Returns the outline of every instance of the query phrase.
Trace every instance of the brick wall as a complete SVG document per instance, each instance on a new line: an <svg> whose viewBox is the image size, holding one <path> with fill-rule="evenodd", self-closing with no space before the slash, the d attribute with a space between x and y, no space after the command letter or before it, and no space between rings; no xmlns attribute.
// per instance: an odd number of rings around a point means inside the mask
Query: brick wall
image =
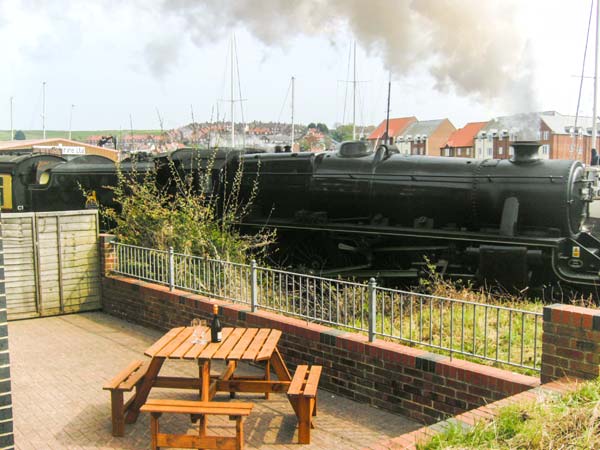
<svg viewBox="0 0 600 450"><path fill-rule="evenodd" d="M263 311L250 312L248 305L237 305L179 291L170 292L167 287L122 277L111 276L103 278L103 309L109 314L150 327L164 330L189 323L194 316L209 318L214 303L219 304L223 324L230 325L277 328L284 332L279 346L291 370L299 363L321 364L324 368L320 386L334 393L362 402L403 414L426 423L433 423L448 414L458 414L523 391L539 385L539 379L430 353L383 340L369 343L366 336L350 333Z"/></svg>
<svg viewBox="0 0 600 450"><path fill-rule="evenodd" d="M8 334L7 311L7 307L5 291L4 258L2 232L2 222L0 219L0 449L14 449L13 418L11 388L10 364Z"/></svg>
<svg viewBox="0 0 600 450"><path fill-rule="evenodd" d="M112 272L115 268L116 257L115 253L114 248L111 243L115 238L115 236L108 234L100 234L99 237L100 251L101 263L102 275L107 275Z"/></svg>
<svg viewBox="0 0 600 450"><path fill-rule="evenodd" d="M584 379L593 379L600 376L600 355L599 351L600 335L600 310L586 308L569 305L556 304L544 308L542 360L541 380L545 382L561 378L566 376Z"/></svg>

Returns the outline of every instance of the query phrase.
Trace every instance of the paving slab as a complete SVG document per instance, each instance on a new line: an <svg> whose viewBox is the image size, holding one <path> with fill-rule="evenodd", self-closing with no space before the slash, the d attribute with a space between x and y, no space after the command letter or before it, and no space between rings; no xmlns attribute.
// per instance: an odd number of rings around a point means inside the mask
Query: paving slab
<svg viewBox="0 0 600 450"><path fill-rule="evenodd" d="M99 312L94 312L9 322L9 343L10 347L15 444L17 449L150 449L149 417L143 413L134 425L126 425L125 437L112 437L109 393L102 390L102 385L135 359L143 358L143 351L161 336L162 332L138 326ZM297 444L296 418L285 395L272 394L268 401L261 395L238 394L240 400L254 402L255 408L245 423L246 449L348 449L379 448L376 443L419 428L420 424L405 417L351 401L319 389L319 407L310 445ZM165 415L161 420L162 430L177 433L194 433L194 425L184 416ZM184 376L197 376L198 369L195 363L166 361L162 374ZM210 417L208 433L235 436L235 424L224 417ZM150 398L169 398L196 399L193 391L153 389ZM246 365L242 369L249 374L259 373L259 368ZM228 394L218 394L216 399L227 400Z"/></svg>

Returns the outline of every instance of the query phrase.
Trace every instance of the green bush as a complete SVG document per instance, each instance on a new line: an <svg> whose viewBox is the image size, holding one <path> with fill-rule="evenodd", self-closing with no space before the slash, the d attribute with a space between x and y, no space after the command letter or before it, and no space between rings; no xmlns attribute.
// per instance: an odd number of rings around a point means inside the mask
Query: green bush
<svg viewBox="0 0 600 450"><path fill-rule="evenodd" d="M177 171L173 164L169 165L171 184L169 189L157 183L157 173L142 175L137 173L125 174L118 170L118 185L113 188L114 200L117 207L100 209L102 214L113 225L112 231L120 243L165 250L172 246L177 253L204 256L236 262L248 262L249 259L259 257L273 236L265 232L254 235L245 235L240 233L236 225L247 212L256 194L257 179L253 192L242 201L240 195L242 172L242 164L238 165L237 172L231 181L225 181L225 198L204 195L211 178L207 175L212 167L215 153L200 155L209 158L208 166L195 182L191 174L183 175ZM200 152L210 152L213 150L196 150Z"/></svg>

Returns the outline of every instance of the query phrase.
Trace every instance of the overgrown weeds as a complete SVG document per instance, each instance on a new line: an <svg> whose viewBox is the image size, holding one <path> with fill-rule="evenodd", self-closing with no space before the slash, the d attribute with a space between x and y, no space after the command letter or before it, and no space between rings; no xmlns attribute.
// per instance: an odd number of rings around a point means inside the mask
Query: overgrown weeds
<svg viewBox="0 0 600 450"><path fill-rule="evenodd" d="M192 162L190 170L182 170L169 159L167 168L169 181L167 185L157 182L157 171L138 172L133 164L133 170L125 172L118 167L118 184L112 188L116 207L101 208L102 215L114 225L111 231L121 243L163 250L173 247L175 252L190 255L194 254L234 262L245 262L260 256L274 235L266 232L249 235L241 234L235 224L247 213L256 193L256 187L245 197L240 196L243 164L238 164L234 176L215 180L212 175L217 150L196 149L194 157L200 162Z"/></svg>
<svg viewBox="0 0 600 450"><path fill-rule="evenodd" d="M498 449L600 449L600 381L596 380L584 384L575 392L557 396L551 395L541 396L534 402L513 405L502 408L496 418L490 422L480 422L471 428L464 428L457 424L452 424L444 432L433 437L428 443L418 446L420 450L493 448Z"/></svg>

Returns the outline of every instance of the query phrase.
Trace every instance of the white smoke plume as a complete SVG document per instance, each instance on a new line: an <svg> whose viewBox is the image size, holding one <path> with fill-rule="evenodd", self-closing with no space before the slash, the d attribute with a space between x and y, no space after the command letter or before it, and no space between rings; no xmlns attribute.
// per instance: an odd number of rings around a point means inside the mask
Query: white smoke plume
<svg viewBox="0 0 600 450"><path fill-rule="evenodd" d="M514 98L531 110L534 104L532 74L525 41L515 24L516 0L493 2L486 0L224 0L217 1L179 0L163 0L162 6L164 14L182 21L181 33L186 33L198 45L202 45L238 27L243 27L268 46L284 46L296 35L320 35L334 39L338 31L350 31L367 51L381 55L387 67L397 75L407 74L417 68L425 67L434 78L437 90L446 91L451 88L458 94L472 96L480 100L499 98Z"/></svg>

